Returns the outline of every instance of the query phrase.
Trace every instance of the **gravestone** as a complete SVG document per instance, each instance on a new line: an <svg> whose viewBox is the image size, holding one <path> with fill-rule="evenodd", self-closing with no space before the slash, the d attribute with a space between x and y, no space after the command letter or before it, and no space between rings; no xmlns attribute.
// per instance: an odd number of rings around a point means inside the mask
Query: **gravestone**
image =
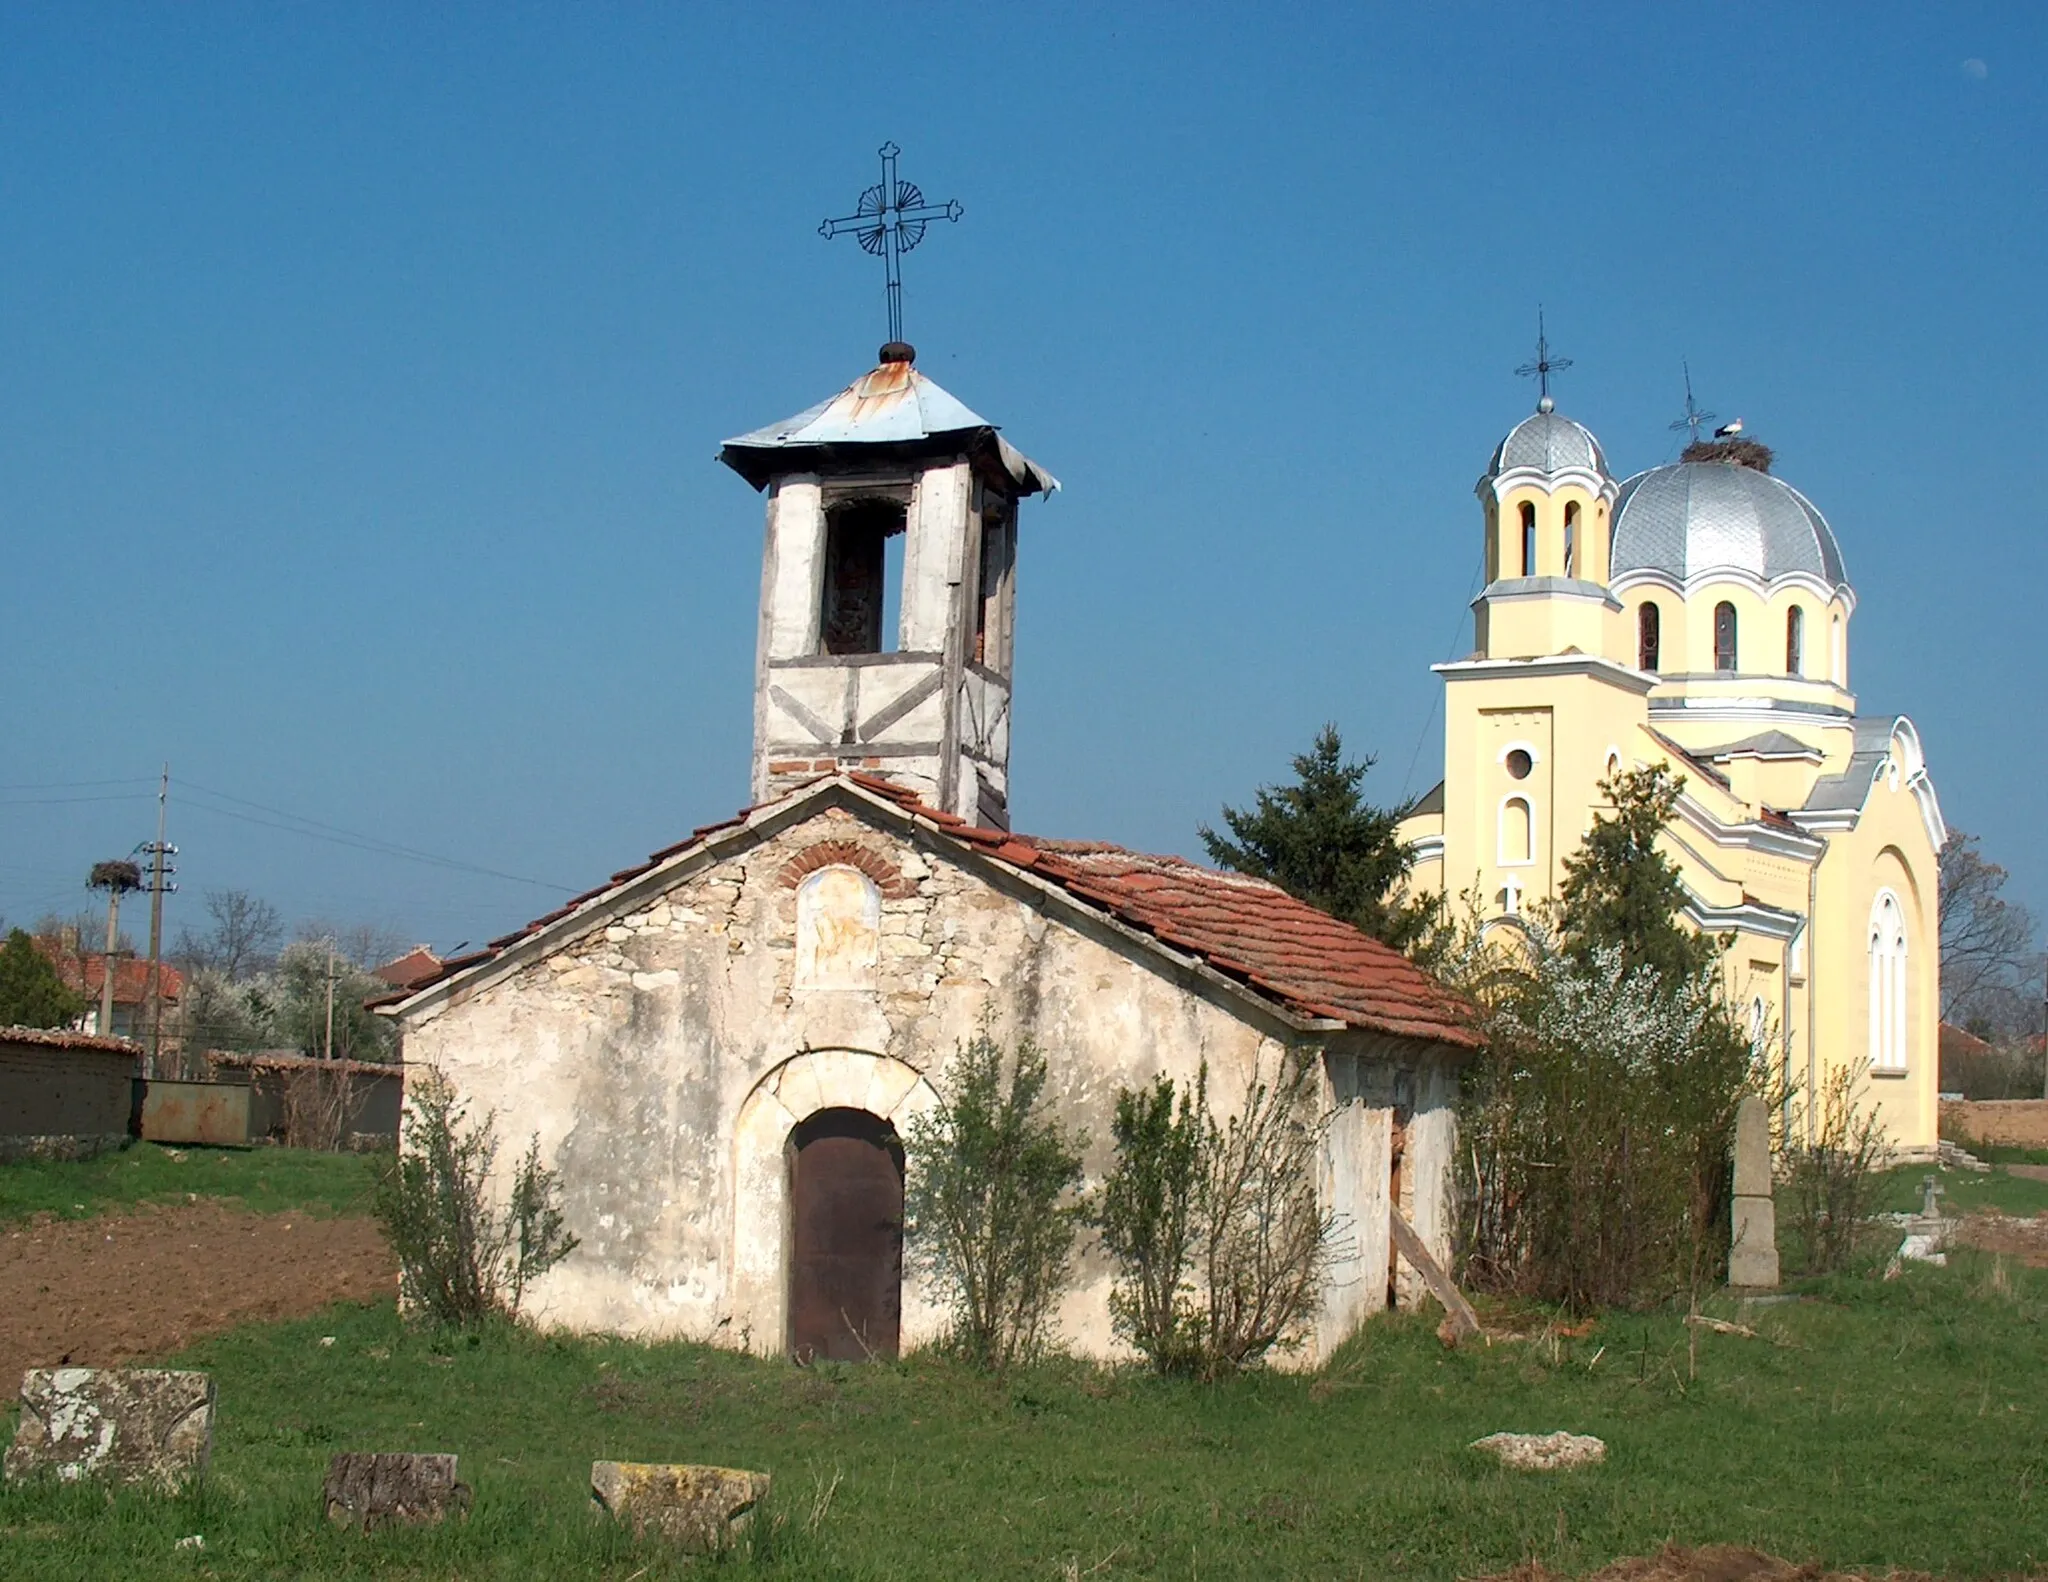
<svg viewBox="0 0 2048 1582"><path fill-rule="evenodd" d="M22 1378L20 1419L4 1464L7 1478L18 1479L49 1471L65 1482L90 1478L173 1490L203 1473L210 1455L215 1399L213 1380L203 1371L65 1368L29 1370Z"/></svg>
<svg viewBox="0 0 2048 1582"><path fill-rule="evenodd" d="M419 1453L340 1453L330 1459L323 1490L326 1515L332 1521L366 1530L390 1524L418 1525L437 1524L451 1513L466 1515L472 1502L472 1491L458 1479L458 1457L453 1454Z"/></svg>
<svg viewBox="0 0 2048 1582"><path fill-rule="evenodd" d="M591 1465L591 1492L597 1508L641 1534L652 1531L688 1549L716 1553L730 1547L747 1523L757 1502L769 1492L769 1474L709 1466L598 1461Z"/></svg>
<svg viewBox="0 0 2048 1582"><path fill-rule="evenodd" d="M1547 1434L1499 1432L1472 1442L1471 1448L1493 1455L1510 1471L1552 1471L1602 1463L1606 1457L1606 1444L1598 1437L1558 1431Z"/></svg>
<svg viewBox="0 0 2048 1582"><path fill-rule="evenodd" d="M1775 1236L1775 1206L1773 1202L1768 1108L1762 1099L1753 1095L1740 1101L1736 1122L1732 1237L1728 1280L1731 1286L1751 1289L1776 1287L1781 1279Z"/></svg>

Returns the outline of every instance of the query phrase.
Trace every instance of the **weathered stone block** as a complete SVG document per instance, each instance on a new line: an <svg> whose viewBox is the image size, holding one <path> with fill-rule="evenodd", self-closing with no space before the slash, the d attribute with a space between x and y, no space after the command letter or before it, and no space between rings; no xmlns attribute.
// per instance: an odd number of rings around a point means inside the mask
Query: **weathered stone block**
<svg viewBox="0 0 2048 1582"><path fill-rule="evenodd" d="M331 1458L323 1487L325 1510L329 1520L366 1531L389 1524L422 1525L439 1524L450 1514L466 1515L472 1503L472 1490L458 1479L458 1456L449 1453L342 1453Z"/></svg>
<svg viewBox="0 0 2048 1582"><path fill-rule="evenodd" d="M710 1466L595 1461L591 1470L591 1493L597 1509L628 1525L639 1535L652 1531L689 1549L714 1553L730 1546L745 1527L757 1502L769 1493L769 1474Z"/></svg>
<svg viewBox="0 0 2048 1582"><path fill-rule="evenodd" d="M1596 1437L1560 1431L1547 1434L1496 1433L1473 1442L1472 1448L1494 1455L1509 1470L1536 1471L1560 1470L1603 1462L1606 1451L1605 1442Z"/></svg>
<svg viewBox="0 0 2048 1582"><path fill-rule="evenodd" d="M1762 1098L1752 1095L1740 1101L1737 1114L1735 1143L1733 1193L1740 1197L1769 1197L1772 1192L1772 1181L1768 1107Z"/></svg>
<svg viewBox="0 0 2048 1582"><path fill-rule="evenodd" d="M153 1486L168 1492L203 1473L210 1455L216 1389L205 1372L138 1369L30 1369L22 1378L20 1420L3 1464L10 1480L49 1471L65 1482L89 1478Z"/></svg>
<svg viewBox="0 0 2048 1582"><path fill-rule="evenodd" d="M1779 1256L1775 1241L1775 1206L1770 1196L1736 1196L1732 1206L1732 1236L1728 1279L1730 1286L1748 1288L1775 1288L1780 1282Z"/></svg>

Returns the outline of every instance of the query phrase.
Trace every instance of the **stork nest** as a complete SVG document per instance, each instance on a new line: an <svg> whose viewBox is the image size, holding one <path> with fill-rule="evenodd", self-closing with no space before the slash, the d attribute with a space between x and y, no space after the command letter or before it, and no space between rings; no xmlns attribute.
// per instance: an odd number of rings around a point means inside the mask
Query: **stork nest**
<svg viewBox="0 0 2048 1582"><path fill-rule="evenodd" d="M140 866L132 860L112 860L95 863L90 871L89 889L128 892L140 889L143 881Z"/></svg>
<svg viewBox="0 0 2048 1582"><path fill-rule="evenodd" d="M1728 439L1695 442L1685 447L1680 459L1684 462L1724 462L1747 467L1765 474L1769 474L1774 458L1773 450L1760 442L1743 436Z"/></svg>

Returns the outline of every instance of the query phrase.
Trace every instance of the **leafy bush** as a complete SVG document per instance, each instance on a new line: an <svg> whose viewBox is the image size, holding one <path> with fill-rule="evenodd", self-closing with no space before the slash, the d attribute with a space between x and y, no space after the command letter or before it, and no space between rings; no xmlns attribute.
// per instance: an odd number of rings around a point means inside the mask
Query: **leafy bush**
<svg viewBox="0 0 2048 1582"><path fill-rule="evenodd" d="M514 1171L508 1205L502 1217L493 1211L486 1188L497 1151L494 1111L470 1125L465 1104L442 1074L428 1067L409 1080L404 1145L380 1186L375 1211L401 1263L401 1295L409 1309L437 1325L472 1326L496 1315L515 1316L527 1287L576 1247L578 1239L564 1234L557 1177L540 1163L537 1135Z"/></svg>
<svg viewBox="0 0 2048 1582"><path fill-rule="evenodd" d="M1476 1004L1488 1047L1466 1072L1463 1103L1465 1202L1461 1240L1467 1279L1482 1288L1586 1308L1653 1305L1718 1279L1725 1269L1732 1133L1737 1104L1767 1080L1722 987L1722 942L1682 922L1685 894L1679 872L1656 847L1684 784L1661 767L1615 774L1601 785L1610 802L1566 865L1558 903L1488 937L1471 924L1443 965Z"/></svg>
<svg viewBox="0 0 2048 1582"><path fill-rule="evenodd" d="M1862 1109L1857 1095L1865 1068L1861 1065L1834 1067L1816 1095L1804 1095L1801 1110L1792 1116L1784 1154L1794 1227L1799 1231L1807 1273L1835 1273L1843 1269L1853 1255L1862 1223L1872 1212L1881 1184L1875 1168L1885 1145L1876 1111Z"/></svg>
<svg viewBox="0 0 2048 1582"><path fill-rule="evenodd" d="M1095 1215L1104 1245L1120 1271L1110 1306L1118 1330L1160 1372L1212 1377L1250 1367L1276 1348L1291 1346L1318 1304L1334 1226L1321 1207L1316 1180L1323 1129L1313 1109L1312 1066L1290 1059L1275 1085L1253 1078L1240 1112L1220 1128L1208 1108L1206 1067L1187 1093L1162 1075L1147 1091L1120 1090L1113 1127L1117 1156L1096 1204Z"/></svg>
<svg viewBox="0 0 2048 1582"><path fill-rule="evenodd" d="M1068 1199L1081 1178L1080 1138L1069 1136L1046 1112L1047 1061L1027 1040L1007 1062L1001 1047L986 1030L960 1046L941 1080L939 1105L911 1120L905 1136L910 1257L945 1293L953 1314L952 1344L975 1364L1001 1370L1042 1355L1051 1342L1054 1313L1069 1277L1078 1210Z"/></svg>

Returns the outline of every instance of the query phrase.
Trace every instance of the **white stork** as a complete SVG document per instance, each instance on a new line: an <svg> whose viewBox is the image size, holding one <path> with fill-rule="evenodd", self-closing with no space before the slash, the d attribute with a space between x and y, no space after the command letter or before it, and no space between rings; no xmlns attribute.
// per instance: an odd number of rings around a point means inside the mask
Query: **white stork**
<svg viewBox="0 0 2048 1582"><path fill-rule="evenodd" d="M1714 435L1716 439L1729 439L1740 435L1744 426L1742 417L1738 417L1732 421L1716 429Z"/></svg>

